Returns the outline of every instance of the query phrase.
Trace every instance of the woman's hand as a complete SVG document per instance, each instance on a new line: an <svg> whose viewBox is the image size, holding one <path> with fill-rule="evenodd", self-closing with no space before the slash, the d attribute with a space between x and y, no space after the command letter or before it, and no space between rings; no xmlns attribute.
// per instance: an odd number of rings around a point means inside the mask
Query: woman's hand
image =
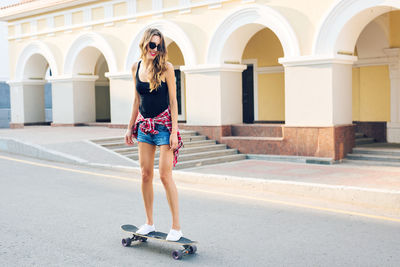
<svg viewBox="0 0 400 267"><path fill-rule="evenodd" d="M134 141L132 137L132 130L130 129L128 129L125 134L125 144L129 146L132 146L134 143Z"/></svg>
<svg viewBox="0 0 400 267"><path fill-rule="evenodd" d="M170 149L174 151L178 148L178 140L177 133L171 133L170 138Z"/></svg>

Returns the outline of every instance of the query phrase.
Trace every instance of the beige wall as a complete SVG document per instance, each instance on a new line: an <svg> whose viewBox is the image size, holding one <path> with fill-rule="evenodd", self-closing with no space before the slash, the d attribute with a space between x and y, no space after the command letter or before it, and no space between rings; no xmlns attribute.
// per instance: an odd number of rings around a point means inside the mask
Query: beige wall
<svg viewBox="0 0 400 267"><path fill-rule="evenodd" d="M137 11L140 12L150 12L152 8L152 1L146 0L139 0L135 1L137 2Z"/></svg>
<svg viewBox="0 0 400 267"><path fill-rule="evenodd" d="M177 0L163 0L163 7L166 8L171 8L179 6L179 2L181 1Z"/></svg>
<svg viewBox="0 0 400 267"><path fill-rule="evenodd" d="M239 11L255 4L272 9L285 17L293 28L299 41L301 55L306 56L311 55L314 38L323 17L332 7L334 0L321 1L317 0L305 1L281 0L257 0L250 4L231 0L216 8L205 5L192 8L190 12L182 14L177 10L166 13L159 17L155 17L150 14L130 20L123 18L110 26L98 21L104 19L104 7L96 7L91 9L93 28L85 29L72 27L68 33L64 32L64 15L60 15L56 12L66 12L79 7L73 7L56 11L55 28L56 35L45 33L25 37L18 40L13 37L16 32L15 26L10 26L10 75L13 80L18 67L17 60L27 46L34 41L45 43L49 48L56 62L60 75L64 74L64 66L68 51L76 39L84 33L96 33L104 38L115 55L116 72L125 73L125 64L132 41L143 28L152 23L165 20L172 22L182 29L193 46L194 52L198 65L206 64L209 43L215 31L223 20L235 11ZM334 76L345 71L332 71L329 66L324 64L320 67L293 67L291 73L291 94L300 94L298 99L291 97L289 101L293 110L308 103L315 106L309 111L316 112L320 109L325 111L319 114L304 112L303 117L293 116L308 125L330 125L333 120L329 112L324 113L332 99L331 91L340 87L332 86L322 92L320 88L325 88L327 83L334 83ZM390 121L390 93L388 67L381 66L353 69L353 120L371 121L369 120ZM258 111L258 120L284 120L287 115L285 104L285 77L283 73L270 72L264 69L257 75ZM257 68L280 67L278 59L285 56L280 39L269 29L265 28L254 34L248 41L243 53L242 59L257 59ZM192 74L190 80L192 86L197 82L202 82L209 86L210 93L215 94L212 84L218 84L217 88L225 88L221 81L229 81L229 75L217 73ZM400 47L400 11L390 13L389 17L390 25L389 34L391 47ZM174 42L169 46L170 60L175 65L184 65L182 52ZM151 11L152 1L146 0L137 0L137 13ZM38 32L48 30L47 19L38 17L53 13L44 13L30 18L37 18ZM127 16L127 4L121 3L113 6L114 16ZM307 81L305 91L308 97L295 89L303 78L322 80L314 83ZM82 11L72 13L72 25L84 24L84 15ZM213 125L230 120L223 114L218 114L219 118L212 121ZM166 9L175 6L178 0L170 1L164 0L163 4ZM30 24L23 22L22 33L31 33ZM193 122L202 121L213 114L199 114L202 118L192 120ZM322 96L322 103L313 103L313 96ZM127 86L128 82L116 80L112 84ZM240 102L236 99L241 93L237 90L238 94L232 97L233 102L240 106ZM120 117L124 117L115 105L112 111ZM231 96L226 89L222 95L229 101ZM187 93L192 95L195 87L190 87ZM121 92L128 92L130 88L122 88ZM234 74L235 81L239 82L239 76ZM192 0L192 3L200 3L205 1ZM104 3L107 1L98 1L93 4ZM222 103L211 103L216 107ZM86 4L82 7L92 6L92 4ZM231 110L224 106L222 110ZM197 112L193 108L190 112ZM94 45L100 46L101 42ZM217 113L221 111L219 107Z"/></svg>
<svg viewBox="0 0 400 267"><path fill-rule="evenodd" d="M390 83L388 66L367 66L353 69L353 121L390 121Z"/></svg>
<svg viewBox="0 0 400 267"><path fill-rule="evenodd" d="M271 74L260 74L258 77L259 86L258 93L258 98L259 120L264 121L285 121L285 105L284 82L284 73L273 73Z"/></svg>
<svg viewBox="0 0 400 267"><path fill-rule="evenodd" d="M123 16L127 15L127 4L125 3L118 3L120 4L115 4L113 8L114 16Z"/></svg>
<svg viewBox="0 0 400 267"><path fill-rule="evenodd" d="M98 8L93 8L92 11L92 19L95 20L99 20L104 18L104 8L102 7L96 7Z"/></svg>

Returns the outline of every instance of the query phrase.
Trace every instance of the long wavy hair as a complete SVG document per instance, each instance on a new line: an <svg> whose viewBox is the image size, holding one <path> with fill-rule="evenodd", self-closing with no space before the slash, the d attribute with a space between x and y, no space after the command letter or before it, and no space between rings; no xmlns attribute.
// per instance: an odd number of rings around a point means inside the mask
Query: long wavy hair
<svg viewBox="0 0 400 267"><path fill-rule="evenodd" d="M142 62L145 61L149 49L148 45L151 40L153 36L160 36L160 50L157 49L158 53L149 69L151 76L149 83L150 83L150 92L157 89L161 84L162 80L161 79L162 74L167 70L167 65L166 65L168 57L167 56L167 51L163 34L157 29L153 28L150 28L145 31L143 36L139 44L141 51L141 56Z"/></svg>

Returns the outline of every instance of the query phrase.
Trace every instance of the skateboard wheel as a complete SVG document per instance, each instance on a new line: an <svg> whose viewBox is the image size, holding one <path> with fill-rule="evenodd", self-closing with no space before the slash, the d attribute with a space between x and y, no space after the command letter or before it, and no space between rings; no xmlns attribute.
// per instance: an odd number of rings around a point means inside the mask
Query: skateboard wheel
<svg viewBox="0 0 400 267"><path fill-rule="evenodd" d="M173 251L172 254L173 259L177 260L181 260L183 255L181 251L179 250L175 250L177 251Z"/></svg>
<svg viewBox="0 0 400 267"><path fill-rule="evenodd" d="M122 245L125 247L129 247L130 246L132 241L131 238L124 238L126 239L122 239Z"/></svg>
<svg viewBox="0 0 400 267"><path fill-rule="evenodd" d="M189 254L195 254L197 250L197 248L194 244L193 246L189 246L188 250L189 252Z"/></svg>
<svg viewBox="0 0 400 267"><path fill-rule="evenodd" d="M143 237L141 237L140 240L142 242L147 242L147 238Z"/></svg>

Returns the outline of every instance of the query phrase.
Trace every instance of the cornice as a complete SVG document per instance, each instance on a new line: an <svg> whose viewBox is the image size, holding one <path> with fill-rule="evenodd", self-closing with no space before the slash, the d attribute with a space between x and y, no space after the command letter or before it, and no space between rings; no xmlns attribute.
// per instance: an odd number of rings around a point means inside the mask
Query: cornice
<svg viewBox="0 0 400 267"><path fill-rule="evenodd" d="M197 73L218 72L243 72L247 67L246 65L236 64L203 64L205 65L189 66L182 66L181 65L180 70L185 72L186 73Z"/></svg>
<svg viewBox="0 0 400 267"><path fill-rule="evenodd" d="M26 17L54 11L74 6L95 2L99 0L36 0L38 1L33 1L7 7L0 9L0 21L7 21L20 19Z"/></svg>

